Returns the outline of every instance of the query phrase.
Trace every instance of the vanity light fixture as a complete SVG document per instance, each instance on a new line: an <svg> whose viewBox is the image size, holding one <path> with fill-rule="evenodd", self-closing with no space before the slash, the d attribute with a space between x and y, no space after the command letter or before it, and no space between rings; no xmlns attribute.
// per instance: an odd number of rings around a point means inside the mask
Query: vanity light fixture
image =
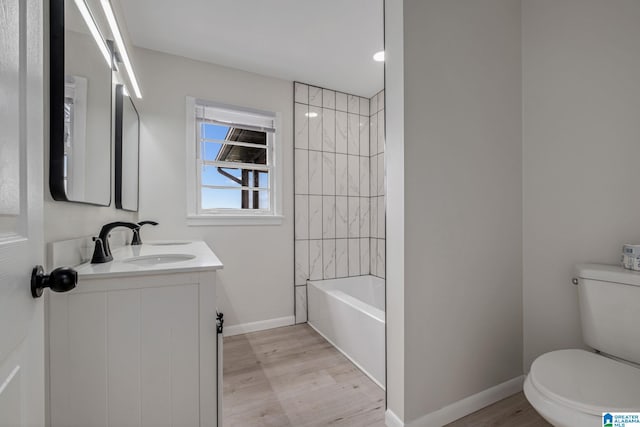
<svg viewBox="0 0 640 427"><path fill-rule="evenodd" d="M305 116L309 118L314 118L318 116L318 113L316 112L309 112L305 113Z"/></svg>
<svg viewBox="0 0 640 427"><path fill-rule="evenodd" d="M120 54L134 91L137 98L142 98L141 92L136 78L120 31L111 5L110 0L101 0L101 4L105 13L109 25L114 38L118 50Z"/></svg>
<svg viewBox="0 0 640 427"><path fill-rule="evenodd" d="M109 68L112 68L111 54L94 20L92 15L87 6L84 0L75 0L75 3L88 28L105 60L107 63Z"/></svg>
<svg viewBox="0 0 640 427"><path fill-rule="evenodd" d="M374 61L379 62L384 62L385 58L385 52L383 51L378 51L380 52L376 52L373 56Z"/></svg>

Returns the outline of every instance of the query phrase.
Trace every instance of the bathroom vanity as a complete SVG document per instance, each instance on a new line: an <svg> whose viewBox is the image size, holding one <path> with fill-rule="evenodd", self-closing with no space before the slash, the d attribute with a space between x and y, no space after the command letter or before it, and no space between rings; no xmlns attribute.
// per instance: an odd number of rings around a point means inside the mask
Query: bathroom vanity
<svg viewBox="0 0 640 427"><path fill-rule="evenodd" d="M50 426L221 426L221 340L218 336L216 304L216 271L224 266L204 242L152 242L136 246L126 246L113 251L114 261L101 264L84 264L77 267L79 281L75 290L64 294L49 293L49 370Z"/></svg>

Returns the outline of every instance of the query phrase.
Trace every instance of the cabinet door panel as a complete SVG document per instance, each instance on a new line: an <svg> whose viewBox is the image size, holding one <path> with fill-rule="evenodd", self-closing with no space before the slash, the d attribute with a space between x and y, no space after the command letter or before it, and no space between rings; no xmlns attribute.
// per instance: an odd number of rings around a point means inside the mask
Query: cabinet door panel
<svg viewBox="0 0 640 427"><path fill-rule="evenodd" d="M108 415L109 425L127 427L140 425L141 414L140 409L141 402L140 369L141 362L140 357L140 290L132 290L116 291L107 293L107 323L108 363L107 367L108 377Z"/></svg>
<svg viewBox="0 0 640 427"><path fill-rule="evenodd" d="M196 285L145 289L141 291L141 321L140 325L141 339L141 382L143 392L141 398L142 426L156 427L178 425L186 427L199 425L198 334L198 290Z"/></svg>
<svg viewBox="0 0 640 427"><path fill-rule="evenodd" d="M68 414L71 426L107 426L107 379L106 362L107 346L105 322L106 316L106 293L70 294L68 307L69 351L67 360L69 364L67 384L69 388Z"/></svg>
<svg viewBox="0 0 640 427"><path fill-rule="evenodd" d="M100 292L80 292L51 295L49 317L50 335L51 427L68 426L94 427L167 426L194 427L200 425L199 288L197 284Z"/></svg>

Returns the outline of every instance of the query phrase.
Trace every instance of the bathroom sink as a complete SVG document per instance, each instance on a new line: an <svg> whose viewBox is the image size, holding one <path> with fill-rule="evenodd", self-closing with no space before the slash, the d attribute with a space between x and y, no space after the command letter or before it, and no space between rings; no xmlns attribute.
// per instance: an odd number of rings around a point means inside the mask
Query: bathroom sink
<svg viewBox="0 0 640 427"><path fill-rule="evenodd" d="M195 258L195 255L187 254L154 254L156 255L139 256L125 259L121 262L142 266L151 266L159 264L175 263L187 261Z"/></svg>

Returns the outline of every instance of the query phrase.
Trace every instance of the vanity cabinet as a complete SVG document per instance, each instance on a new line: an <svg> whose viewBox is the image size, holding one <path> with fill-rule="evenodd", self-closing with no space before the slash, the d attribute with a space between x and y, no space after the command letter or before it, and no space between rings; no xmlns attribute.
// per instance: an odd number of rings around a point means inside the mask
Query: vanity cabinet
<svg viewBox="0 0 640 427"><path fill-rule="evenodd" d="M97 277L80 275L79 287L66 294L49 293L49 371L50 423L51 427L70 426L185 426L222 426L219 386L222 379L218 369L218 337L216 323L216 272L206 271L167 273L144 272L140 274Z"/></svg>

